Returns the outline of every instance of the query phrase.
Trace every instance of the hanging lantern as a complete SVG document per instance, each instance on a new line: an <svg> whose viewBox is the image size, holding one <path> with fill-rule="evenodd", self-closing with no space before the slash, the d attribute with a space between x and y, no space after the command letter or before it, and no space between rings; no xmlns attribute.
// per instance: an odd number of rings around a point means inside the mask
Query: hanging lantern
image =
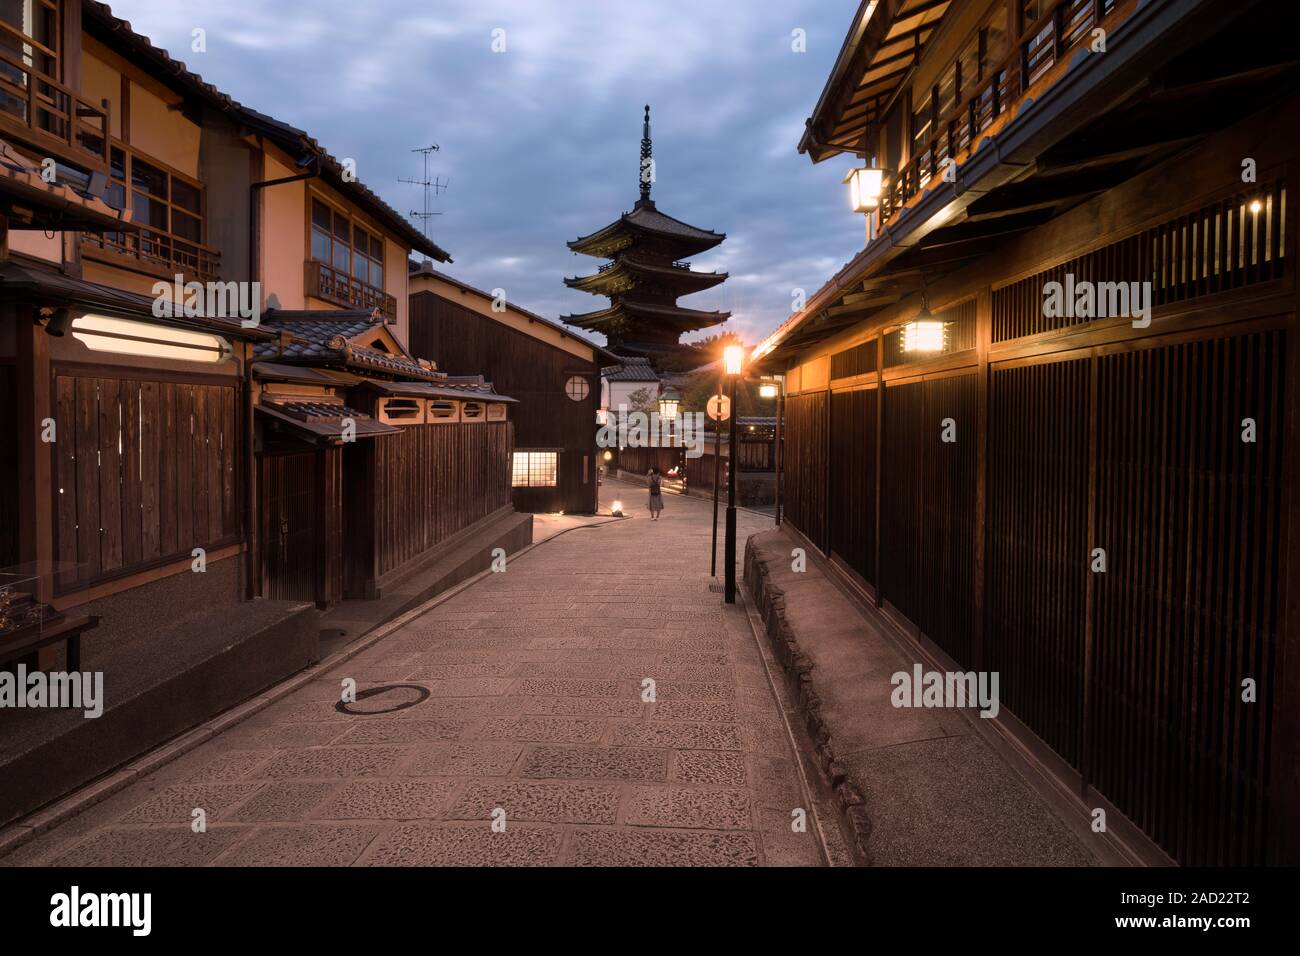
<svg viewBox="0 0 1300 956"><path fill-rule="evenodd" d="M842 181L850 186L850 205L855 213L869 213L877 209L882 195L885 169L865 167L851 170Z"/></svg>

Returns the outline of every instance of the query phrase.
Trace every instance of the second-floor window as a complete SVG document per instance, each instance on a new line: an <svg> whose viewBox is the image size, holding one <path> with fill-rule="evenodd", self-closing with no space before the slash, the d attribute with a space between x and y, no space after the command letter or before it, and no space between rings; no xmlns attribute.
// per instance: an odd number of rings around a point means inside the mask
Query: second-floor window
<svg viewBox="0 0 1300 956"><path fill-rule="evenodd" d="M314 260L327 264L337 271L367 285L381 290L384 286L383 238L354 223L346 214L313 197L311 217L311 255Z"/></svg>
<svg viewBox="0 0 1300 956"><path fill-rule="evenodd" d="M205 192L199 183L134 154L124 146L116 145L110 149L109 182L105 189L105 201L116 209L129 209L129 219L142 227L138 235L108 232L101 237L86 233L82 242L93 247L101 246L168 268L178 268L199 278L214 276L216 268L212 255L204 245Z"/></svg>

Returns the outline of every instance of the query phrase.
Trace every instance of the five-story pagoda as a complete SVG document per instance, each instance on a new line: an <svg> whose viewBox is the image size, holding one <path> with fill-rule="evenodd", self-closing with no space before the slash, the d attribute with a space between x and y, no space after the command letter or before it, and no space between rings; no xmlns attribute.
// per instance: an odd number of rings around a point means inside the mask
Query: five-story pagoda
<svg viewBox="0 0 1300 956"><path fill-rule="evenodd" d="M567 286L610 298L609 308L561 317L566 324L605 334L610 351L623 356L644 356L661 369L676 367L689 353L689 347L679 343L681 334L725 323L731 313L682 308L676 298L718 285L727 278L727 273L694 271L684 259L715 247L725 239L725 234L700 229L660 212L650 197L653 174L648 104L645 109L641 154L640 197L632 210L601 230L567 244L575 252L611 260L592 275L564 279Z"/></svg>

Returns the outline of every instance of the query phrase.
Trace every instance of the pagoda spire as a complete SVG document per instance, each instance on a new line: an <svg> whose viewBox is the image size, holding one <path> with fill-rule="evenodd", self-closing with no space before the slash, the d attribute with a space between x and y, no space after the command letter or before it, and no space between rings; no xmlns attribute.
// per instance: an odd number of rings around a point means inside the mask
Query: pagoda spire
<svg viewBox="0 0 1300 956"><path fill-rule="evenodd" d="M641 143L640 180L640 197L642 202L650 202L651 187L654 176L654 168L652 156L652 145L650 129L650 107L647 103L644 108L643 135Z"/></svg>

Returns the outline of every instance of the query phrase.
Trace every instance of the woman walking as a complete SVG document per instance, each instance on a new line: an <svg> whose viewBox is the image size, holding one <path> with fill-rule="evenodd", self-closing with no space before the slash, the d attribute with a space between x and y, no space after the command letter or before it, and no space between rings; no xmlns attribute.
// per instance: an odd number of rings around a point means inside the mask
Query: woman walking
<svg viewBox="0 0 1300 956"><path fill-rule="evenodd" d="M652 466L646 477L649 489L649 508L652 521L657 521L663 509L663 501L661 492L660 475L657 468Z"/></svg>

